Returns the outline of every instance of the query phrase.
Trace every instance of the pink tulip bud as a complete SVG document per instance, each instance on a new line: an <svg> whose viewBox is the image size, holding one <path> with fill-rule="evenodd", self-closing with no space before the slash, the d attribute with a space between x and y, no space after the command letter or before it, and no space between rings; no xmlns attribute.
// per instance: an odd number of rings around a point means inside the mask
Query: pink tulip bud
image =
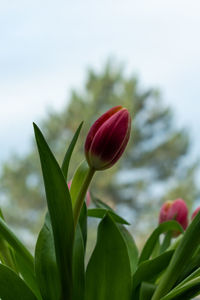
<svg viewBox="0 0 200 300"><path fill-rule="evenodd" d="M194 218L200 210L200 206L196 208L192 215L191 219L193 220Z"/></svg>
<svg viewBox="0 0 200 300"><path fill-rule="evenodd" d="M95 170L103 170L111 167L121 156L124 151L127 144L130 136L131 124L131 120L130 115L127 109L121 106L117 106L112 108L102 115L91 127L86 139L85 146L85 155L89 166Z"/></svg>
<svg viewBox="0 0 200 300"><path fill-rule="evenodd" d="M91 198L89 190L88 190L86 194L86 202L87 208L89 206L91 202ZM68 189L70 189L72 181L71 180L66 184L68 185Z"/></svg>
<svg viewBox="0 0 200 300"><path fill-rule="evenodd" d="M176 220L182 226L184 230L187 228L188 224L188 209L186 203L181 199L177 199L173 201L168 201L163 204L160 210L159 220L159 224L160 223L171 220Z"/></svg>

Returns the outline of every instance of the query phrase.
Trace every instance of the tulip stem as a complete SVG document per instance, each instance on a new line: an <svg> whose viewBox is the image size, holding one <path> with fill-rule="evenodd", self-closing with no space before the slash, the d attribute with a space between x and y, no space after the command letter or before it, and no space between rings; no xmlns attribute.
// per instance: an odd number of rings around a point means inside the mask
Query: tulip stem
<svg viewBox="0 0 200 300"><path fill-rule="evenodd" d="M90 167L84 181L77 198L75 203L74 212L74 227L76 228L81 210L86 194L90 183L95 172L95 169Z"/></svg>

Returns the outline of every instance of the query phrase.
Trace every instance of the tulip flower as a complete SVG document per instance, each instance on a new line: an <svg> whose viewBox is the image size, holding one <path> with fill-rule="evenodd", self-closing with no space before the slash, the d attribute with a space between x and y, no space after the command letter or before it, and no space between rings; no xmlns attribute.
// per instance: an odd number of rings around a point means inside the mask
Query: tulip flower
<svg viewBox="0 0 200 300"><path fill-rule="evenodd" d="M160 210L159 220L159 224L160 223L171 220L175 220L182 226L184 230L187 228L188 224L188 209L186 203L181 199L177 199L173 201L166 201L162 206Z"/></svg>
<svg viewBox="0 0 200 300"><path fill-rule="evenodd" d="M200 206L196 208L192 215L191 219L193 220L194 218L200 210Z"/></svg>
<svg viewBox="0 0 200 300"><path fill-rule="evenodd" d="M87 191L86 196L86 203L87 207L90 205L91 199L90 193L88 189ZM70 189L72 181L71 180L66 184L68 185L68 189Z"/></svg>
<svg viewBox="0 0 200 300"><path fill-rule="evenodd" d="M130 115L127 109L121 106L117 106L112 108L102 115L91 127L86 139L85 146L85 155L88 163L91 168L95 170L103 170L111 167L121 156L124 151L127 144L130 136L131 124L131 120Z"/></svg>

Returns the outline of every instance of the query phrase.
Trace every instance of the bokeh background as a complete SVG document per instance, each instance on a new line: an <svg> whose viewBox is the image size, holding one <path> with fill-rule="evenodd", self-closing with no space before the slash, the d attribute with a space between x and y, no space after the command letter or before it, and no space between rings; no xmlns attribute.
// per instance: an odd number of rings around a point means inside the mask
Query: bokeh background
<svg viewBox="0 0 200 300"><path fill-rule="evenodd" d="M98 116L112 106L120 104L127 106L133 117L133 127L132 136L126 153L115 167L96 176L90 190L97 196L111 205L132 223L132 233L140 244L157 223L159 208L164 200L182 197L187 202L191 212L199 203L200 195L199 190L200 108L200 61L199 57L200 49L199 31L200 25L200 2L196 0L168 0L130 1L126 0L78 1L14 1L10 0L0 3L0 159L0 205L8 222L32 249L36 235L42 223L46 204L38 157L33 137L32 121L40 126L57 158L61 161L67 145L79 123L85 121L70 171L72 176L76 166L83 158L83 143L89 127Z"/></svg>

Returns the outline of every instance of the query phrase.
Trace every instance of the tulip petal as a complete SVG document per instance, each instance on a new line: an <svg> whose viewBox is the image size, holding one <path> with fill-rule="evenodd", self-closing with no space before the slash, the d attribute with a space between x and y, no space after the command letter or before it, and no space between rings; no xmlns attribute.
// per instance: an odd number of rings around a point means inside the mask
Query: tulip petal
<svg viewBox="0 0 200 300"><path fill-rule="evenodd" d="M110 117L107 121L103 123L96 133L93 139L89 152L88 158L91 163L95 169L104 169L113 165L118 158L120 157L124 150L129 138L130 134L130 116L127 110L123 108Z"/></svg>
<svg viewBox="0 0 200 300"><path fill-rule="evenodd" d="M121 110L122 108L123 107L119 105L112 108L105 113L99 118L97 119L90 129L90 130L87 136L85 144L85 152L86 158L88 157L88 153L93 140L95 135L98 130L102 125L106 121L113 115L117 112Z"/></svg>

